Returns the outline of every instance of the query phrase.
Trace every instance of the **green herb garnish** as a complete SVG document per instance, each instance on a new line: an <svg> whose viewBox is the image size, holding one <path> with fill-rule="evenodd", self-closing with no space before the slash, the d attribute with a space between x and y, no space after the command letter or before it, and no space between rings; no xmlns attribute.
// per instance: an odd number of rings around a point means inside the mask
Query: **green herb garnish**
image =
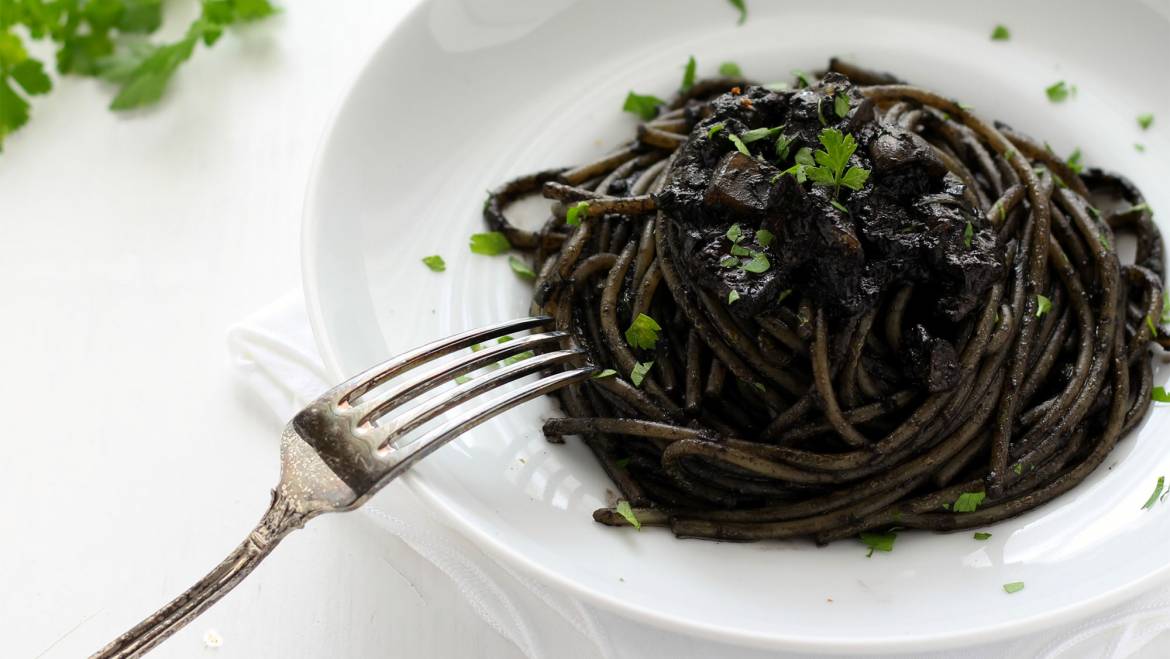
<svg viewBox="0 0 1170 659"><path fill-rule="evenodd" d="M734 145L738 151L744 155L751 156L751 154L747 147L740 137L730 132L728 134L728 138Z"/></svg>
<svg viewBox="0 0 1170 659"><path fill-rule="evenodd" d="M1049 312L1052 308L1052 304L1050 299L1043 295L1037 294L1037 310L1035 316L1038 318Z"/></svg>
<svg viewBox="0 0 1170 659"><path fill-rule="evenodd" d="M792 294L793 290L791 289L786 289L781 291L777 299L777 303L781 303Z"/></svg>
<svg viewBox="0 0 1170 659"><path fill-rule="evenodd" d="M1157 502L1162 492L1165 485L1165 476L1159 476L1154 490L1148 499L1142 507L1142 509L1151 509Z"/></svg>
<svg viewBox="0 0 1170 659"><path fill-rule="evenodd" d="M682 93L688 92L694 85L696 74L696 60L692 54L685 65L683 78L681 82L680 89Z"/></svg>
<svg viewBox="0 0 1170 659"><path fill-rule="evenodd" d="M725 235L732 243L738 243L744 238L741 226L737 223L733 223L726 232Z"/></svg>
<svg viewBox="0 0 1170 659"><path fill-rule="evenodd" d="M1006 593L1013 594L1020 591L1024 589L1025 585L1024 582L1012 582L1003 584L1003 589Z"/></svg>
<svg viewBox="0 0 1170 659"><path fill-rule="evenodd" d="M503 367L509 366L520 361L534 357L536 352L529 350L508 357L502 360L499 364Z"/></svg>
<svg viewBox="0 0 1170 659"><path fill-rule="evenodd" d="M568 208L566 215L566 224L570 226L579 226L581 223L581 218L589 215L589 203L585 201L579 201Z"/></svg>
<svg viewBox="0 0 1170 659"><path fill-rule="evenodd" d="M1066 82L1062 80L1047 87L1045 91L1048 98L1051 102L1056 103L1064 102L1070 95L1070 89Z"/></svg>
<svg viewBox="0 0 1170 659"><path fill-rule="evenodd" d="M975 532L973 536L975 540L982 541L989 540L992 536L992 534L988 532Z"/></svg>
<svg viewBox="0 0 1170 659"><path fill-rule="evenodd" d="M1154 115L1151 113L1147 113L1138 115L1136 119L1138 124L1142 130L1148 130L1151 126L1154 120Z"/></svg>
<svg viewBox="0 0 1170 659"><path fill-rule="evenodd" d="M720 64L718 71L721 76L731 78L742 78L743 76L741 68L737 63L731 61L727 61Z"/></svg>
<svg viewBox="0 0 1170 659"><path fill-rule="evenodd" d="M952 507L953 512L960 512L964 513L975 512L985 499L986 493L982 491L978 492L967 492L961 493L959 497L954 503Z"/></svg>
<svg viewBox="0 0 1170 659"><path fill-rule="evenodd" d="M1012 466L1012 470L1017 476L1021 475L1023 470L1023 463L1018 463Z"/></svg>
<svg viewBox="0 0 1170 659"><path fill-rule="evenodd" d="M894 531L883 533L864 532L860 534L859 538L862 543L866 545L869 549L866 557L871 557L875 550L878 551L888 552L892 551L897 535Z"/></svg>
<svg viewBox="0 0 1170 659"><path fill-rule="evenodd" d="M646 122L652 119L658 114L658 107L666 103L661 99L652 95L640 95L631 90L627 96L623 105L623 111L629 112L638 116Z"/></svg>
<svg viewBox="0 0 1170 659"><path fill-rule="evenodd" d="M767 229L759 229L756 233L756 239L757 243L764 247L768 247L773 242L775 235Z"/></svg>
<svg viewBox="0 0 1170 659"><path fill-rule="evenodd" d="M630 377L631 381L636 387L640 387L644 379L650 370L654 363L652 360L648 362L636 362L631 372Z"/></svg>
<svg viewBox="0 0 1170 659"><path fill-rule="evenodd" d="M756 274L766 272L770 267L770 263L766 256L761 252L753 252L751 260L743 265L744 270Z"/></svg>
<svg viewBox="0 0 1170 659"><path fill-rule="evenodd" d="M751 143L761 139L770 138L783 130L783 126L772 128L759 128L750 130L744 133L739 136L743 143Z"/></svg>
<svg viewBox="0 0 1170 659"><path fill-rule="evenodd" d="M503 233L496 231L473 234L470 238L470 250L474 253L484 255L498 255L507 252L511 247L507 238Z"/></svg>
<svg viewBox="0 0 1170 659"><path fill-rule="evenodd" d="M1140 143L1134 143L1134 148L1137 152L1142 153L1146 152L1146 148L1144 144Z"/></svg>
<svg viewBox="0 0 1170 659"><path fill-rule="evenodd" d="M1170 403L1170 393L1168 393L1164 386L1154 386L1151 391L1151 399L1156 402L1166 403Z"/></svg>
<svg viewBox="0 0 1170 659"><path fill-rule="evenodd" d="M795 69L790 72L796 79L798 88L811 86L810 77L804 70Z"/></svg>
<svg viewBox="0 0 1170 659"><path fill-rule="evenodd" d="M751 255L751 250L744 246L739 244L733 244L730 251L733 256L745 257Z"/></svg>
<svg viewBox="0 0 1170 659"><path fill-rule="evenodd" d="M720 261L720 266L726 268L731 268L739 266L740 262L739 259L733 256L725 256Z"/></svg>
<svg viewBox="0 0 1170 659"><path fill-rule="evenodd" d="M1163 305L1160 319L1162 324L1170 324L1170 290L1164 291L1163 300Z"/></svg>
<svg viewBox="0 0 1170 659"><path fill-rule="evenodd" d="M781 162L782 162L788 159L791 142L791 138L782 134L777 137L775 144L775 151L777 156Z"/></svg>
<svg viewBox="0 0 1170 659"><path fill-rule="evenodd" d="M639 313L625 333L626 340L631 347L643 349L654 349L659 337L658 333L662 328L654 319L645 314Z"/></svg>
<svg viewBox="0 0 1170 659"><path fill-rule="evenodd" d="M712 125L708 130L707 135L709 139L713 138L716 133L724 129L724 125L721 121Z"/></svg>
<svg viewBox="0 0 1170 659"><path fill-rule="evenodd" d="M836 94L834 101L834 111L839 118L844 118L848 113L850 109L850 103L848 97L844 94Z"/></svg>
<svg viewBox="0 0 1170 659"><path fill-rule="evenodd" d="M508 260L511 269L519 276L526 279L536 279L536 274L529 265L519 258L513 255L509 255Z"/></svg>
<svg viewBox="0 0 1170 659"><path fill-rule="evenodd" d="M1080 148L1076 148L1070 155L1065 162L1066 166L1075 174L1080 174L1083 170L1083 165L1081 161L1082 155Z"/></svg>
<svg viewBox="0 0 1170 659"><path fill-rule="evenodd" d="M963 243L965 248L971 249L974 232L973 226L971 222L967 220L963 234Z"/></svg>
<svg viewBox="0 0 1170 659"><path fill-rule="evenodd" d="M844 213L849 214L849 210L845 206L835 199L831 199L830 203L833 207L839 210Z"/></svg>
<svg viewBox="0 0 1170 659"><path fill-rule="evenodd" d="M617 374L617 371L613 369L604 369L596 373L592 377L592 379L602 379L614 376Z"/></svg>
<svg viewBox="0 0 1170 659"><path fill-rule="evenodd" d="M850 158L856 150L857 145L852 135L845 134L834 128L823 129L818 138L823 147L812 154L817 166L807 167L807 175L814 183L834 187L834 199L838 196L840 187L844 186L853 190L858 190L863 186L869 175L869 171L860 167L847 167Z"/></svg>
<svg viewBox="0 0 1170 659"><path fill-rule="evenodd" d="M625 519L631 526L640 531L641 527L641 524L634 514L630 504L628 501L623 500L618 502L616 506L615 511Z"/></svg>
<svg viewBox="0 0 1170 659"><path fill-rule="evenodd" d="M422 261L430 270L437 272L443 272L446 268L444 260L441 256L437 255L423 257Z"/></svg>
<svg viewBox="0 0 1170 659"><path fill-rule="evenodd" d="M1010 33L1007 27L1001 24L996 25L991 34L991 40L996 41L1006 41L1010 39Z"/></svg>
<svg viewBox="0 0 1170 659"><path fill-rule="evenodd" d="M740 299L740 294L735 290L731 290L728 295L728 305L732 304Z"/></svg>
<svg viewBox="0 0 1170 659"><path fill-rule="evenodd" d="M728 0L732 6L736 8L739 12L738 24L742 24L746 21L747 15L747 10L745 0Z"/></svg>
<svg viewBox="0 0 1170 659"><path fill-rule="evenodd" d="M1157 338L1158 332L1154 322L1151 316L1147 315L1145 319L1146 324L1151 334L1151 338Z"/></svg>

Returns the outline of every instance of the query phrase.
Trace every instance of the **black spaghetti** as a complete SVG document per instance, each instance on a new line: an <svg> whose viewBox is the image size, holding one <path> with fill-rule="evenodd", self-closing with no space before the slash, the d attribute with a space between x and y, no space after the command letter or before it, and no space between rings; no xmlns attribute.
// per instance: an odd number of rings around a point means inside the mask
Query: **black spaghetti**
<svg viewBox="0 0 1170 659"><path fill-rule="evenodd" d="M1161 237L1138 190L1122 177L1069 164L1006 125L984 123L963 104L834 59L823 77L793 89L776 89L734 79L701 80L639 127L636 140L594 163L520 177L490 193L486 221L535 260L534 311L550 315L607 375L561 392L565 416L545 423L549 439L581 435L629 504L596 511L602 524L668 525L679 536L739 540L808 537L824 542L890 527L949 530L987 525L1039 506L1082 482L1145 416L1153 387L1149 348L1170 342L1158 325L1162 312L1163 251ZM508 203L538 191L554 201L551 216L539 231L518 230L503 214ZM1121 264L1114 235L1125 231L1137 237L1135 262Z"/></svg>

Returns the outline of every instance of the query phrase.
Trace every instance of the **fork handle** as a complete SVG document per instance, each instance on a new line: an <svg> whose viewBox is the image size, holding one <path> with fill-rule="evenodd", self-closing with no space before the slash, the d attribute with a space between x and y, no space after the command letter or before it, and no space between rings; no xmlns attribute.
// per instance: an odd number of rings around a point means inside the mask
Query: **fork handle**
<svg viewBox="0 0 1170 659"><path fill-rule="evenodd" d="M142 655L175 633L214 604L247 576L276 546L288 534L303 525L309 516L295 509L291 502L274 490L270 506L254 530L232 553L196 584L128 631L92 655L90 659L125 659Z"/></svg>

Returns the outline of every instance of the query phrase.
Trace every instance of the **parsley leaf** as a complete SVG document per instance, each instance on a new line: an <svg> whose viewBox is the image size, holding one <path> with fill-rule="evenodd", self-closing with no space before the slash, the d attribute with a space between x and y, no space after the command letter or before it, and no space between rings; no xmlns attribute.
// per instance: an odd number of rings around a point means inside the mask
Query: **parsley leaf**
<svg viewBox="0 0 1170 659"><path fill-rule="evenodd" d="M1134 147L1136 151L1140 153L1145 153L1146 149L1145 145L1140 143L1134 143Z"/></svg>
<svg viewBox="0 0 1170 659"><path fill-rule="evenodd" d="M710 140L716 133L720 131L724 128L724 124L721 122L719 122L714 124L708 129L707 136Z"/></svg>
<svg viewBox="0 0 1170 659"><path fill-rule="evenodd" d="M1150 331L1152 339L1156 339L1158 335L1158 332L1154 322L1151 316L1147 315L1145 318L1146 325Z"/></svg>
<svg viewBox="0 0 1170 659"><path fill-rule="evenodd" d="M766 247L772 243L775 237L773 233L766 229L759 229L756 233L756 240L761 246Z"/></svg>
<svg viewBox="0 0 1170 659"><path fill-rule="evenodd" d="M839 118L844 118L848 113L850 109L850 105L848 97L844 94L836 94L834 101L834 111Z"/></svg>
<svg viewBox="0 0 1170 659"><path fill-rule="evenodd" d="M613 369L604 369L593 375L591 379L602 379L614 376L617 374L617 371Z"/></svg>
<svg viewBox="0 0 1170 659"><path fill-rule="evenodd" d="M1151 399L1156 402L1166 403L1170 403L1170 395L1163 386L1157 386L1152 388L1151 393Z"/></svg>
<svg viewBox="0 0 1170 659"><path fill-rule="evenodd" d="M1049 100L1054 103L1064 102L1070 96L1070 89L1066 82L1062 80L1047 87L1045 91Z"/></svg>
<svg viewBox="0 0 1170 659"><path fill-rule="evenodd" d="M744 133L739 136L743 143L751 143L761 139L770 138L780 132L783 128L783 126L772 128L759 128L750 130Z"/></svg>
<svg viewBox="0 0 1170 659"><path fill-rule="evenodd" d="M529 350L507 357L500 362L501 367L505 367L526 359L531 358L535 356L535 351Z"/></svg>
<svg viewBox="0 0 1170 659"><path fill-rule="evenodd" d="M732 6L736 8L739 12L738 24L742 25L746 21L747 15L747 10L745 0L728 0Z"/></svg>
<svg viewBox="0 0 1170 659"><path fill-rule="evenodd" d="M1162 312L1160 320L1162 324L1170 324L1170 290L1164 291Z"/></svg>
<svg viewBox="0 0 1170 659"><path fill-rule="evenodd" d="M623 517L631 526L640 531L641 527L641 523L635 516L629 502L625 500L618 502L616 507L615 512Z"/></svg>
<svg viewBox="0 0 1170 659"><path fill-rule="evenodd" d="M738 223L733 223L728 229L725 235L732 243L739 243L743 238L742 229Z"/></svg>
<svg viewBox="0 0 1170 659"><path fill-rule="evenodd" d="M1003 589L1006 593L1013 594L1022 590L1023 590L1025 585L1024 582L1012 582L1003 584Z"/></svg>
<svg viewBox="0 0 1170 659"><path fill-rule="evenodd" d="M580 201L568 208L566 215L566 224L570 226L579 226L581 223L581 218L589 215L589 204L585 201Z"/></svg>
<svg viewBox="0 0 1170 659"><path fill-rule="evenodd" d="M1010 33L1007 27L1001 24L996 25L991 34L991 40L996 41L1005 41L1010 39Z"/></svg>
<svg viewBox="0 0 1170 659"><path fill-rule="evenodd" d="M974 232L972 223L969 221L967 221L964 231L963 236L963 242L965 248L971 249L972 243Z"/></svg>
<svg viewBox="0 0 1170 659"><path fill-rule="evenodd" d="M625 333L626 342L632 347L643 349L654 349L659 337L658 333L662 328L654 319L647 315L640 313L633 321Z"/></svg>
<svg viewBox="0 0 1170 659"><path fill-rule="evenodd" d="M646 375L647 375L654 363L652 360L648 362L636 362L631 372L630 377L631 381L636 387L640 387Z"/></svg>
<svg viewBox="0 0 1170 659"><path fill-rule="evenodd" d="M1136 119L1138 124L1142 130L1148 130L1152 124L1154 120L1154 115L1151 113L1147 113L1138 115Z"/></svg>
<svg viewBox="0 0 1170 659"><path fill-rule="evenodd" d="M1151 509L1157 502L1165 486L1165 476L1159 476L1154 490L1148 499L1142 507L1142 509Z"/></svg>
<svg viewBox="0 0 1170 659"><path fill-rule="evenodd" d="M422 262L431 270L437 272L443 272L446 268L445 263L442 257L438 255L433 255L422 258Z"/></svg>
<svg viewBox="0 0 1170 659"><path fill-rule="evenodd" d="M1037 310L1035 316L1038 318L1049 312L1052 308L1052 304L1050 299L1043 295L1037 294Z"/></svg>
<svg viewBox="0 0 1170 659"><path fill-rule="evenodd" d="M477 254L486 255L498 255L507 252L511 247L510 243L503 233L496 231L473 234L470 238L470 251Z"/></svg>
<svg viewBox="0 0 1170 659"><path fill-rule="evenodd" d="M742 71L738 64L732 61L728 61L720 64L718 71L721 76L731 78L742 78L743 76Z"/></svg>
<svg viewBox="0 0 1170 659"><path fill-rule="evenodd" d="M508 260L511 269L519 276L526 279L536 279L536 274L530 266L521 259L513 255L509 255Z"/></svg>
<svg viewBox="0 0 1170 659"><path fill-rule="evenodd" d="M866 545L869 549L866 557L871 557L874 551L881 551L888 552L892 551L897 535L894 531L890 531L885 533L880 533L864 532L860 534L859 538L862 543Z"/></svg>
<svg viewBox="0 0 1170 659"><path fill-rule="evenodd" d="M838 196L840 187L844 186L853 190L859 190L868 178L869 170L854 166L846 169L850 158L856 150L857 145L852 135L845 134L834 128L823 129L818 137L822 147L812 154L817 164L807 168L807 175L814 183L834 187L834 199Z"/></svg>
<svg viewBox="0 0 1170 659"><path fill-rule="evenodd" d="M811 86L810 75L803 70L795 69L790 72L796 79L798 88Z"/></svg>
<svg viewBox="0 0 1170 659"><path fill-rule="evenodd" d="M792 139L787 136L782 134L777 137L775 144L775 151L780 161L785 161L788 157Z"/></svg>
<svg viewBox="0 0 1170 659"><path fill-rule="evenodd" d="M781 303L788 297L792 294L793 290L791 289L786 289L781 291L777 299L777 303Z"/></svg>
<svg viewBox="0 0 1170 659"><path fill-rule="evenodd" d="M770 263L766 256L761 252L754 252L750 261L744 264L743 268L748 272L757 274L765 272L770 268Z"/></svg>
<svg viewBox="0 0 1170 659"><path fill-rule="evenodd" d="M688 92L694 85L696 76L696 61L693 55L692 55L685 66L683 78L680 87L680 91L684 93Z"/></svg>
<svg viewBox="0 0 1170 659"><path fill-rule="evenodd" d="M963 492L955 502L952 507L953 512L975 512L985 499L986 493L982 491L978 492Z"/></svg>
<svg viewBox="0 0 1170 659"><path fill-rule="evenodd" d="M751 156L750 152L741 138L733 133L728 133L728 138L735 146L738 151L744 155Z"/></svg>
<svg viewBox="0 0 1170 659"><path fill-rule="evenodd" d="M731 268L739 266L740 262L739 259L733 256L725 256L720 261L720 266L726 268Z"/></svg>
<svg viewBox="0 0 1170 659"><path fill-rule="evenodd" d="M1018 463L1012 466L1012 470L1017 476L1022 474L1023 468L1023 463Z"/></svg>
<svg viewBox="0 0 1170 659"><path fill-rule="evenodd" d="M988 532L975 532L973 536L975 540L982 541L989 540L992 536L992 534Z"/></svg>
<svg viewBox="0 0 1170 659"><path fill-rule="evenodd" d="M640 95L630 90L623 105L623 111L629 112L638 116L645 121L649 121L657 115L659 106L665 104L665 101L653 95Z"/></svg>
<svg viewBox="0 0 1170 659"><path fill-rule="evenodd" d="M1083 170L1084 167L1081 161L1082 155L1080 148L1076 148L1068 158L1065 163L1074 174L1080 174Z"/></svg>
<svg viewBox="0 0 1170 659"><path fill-rule="evenodd" d="M739 300L741 295L735 290L731 290L728 295L728 303L729 305Z"/></svg>
<svg viewBox="0 0 1170 659"><path fill-rule="evenodd" d="M835 199L830 200L831 205L838 210L844 213L849 214L849 209Z"/></svg>
<svg viewBox="0 0 1170 659"><path fill-rule="evenodd" d="M47 93L52 87L51 81L45 72L41 62L33 59L26 59L10 69L10 73L13 80L18 83L25 92L30 95L38 95Z"/></svg>

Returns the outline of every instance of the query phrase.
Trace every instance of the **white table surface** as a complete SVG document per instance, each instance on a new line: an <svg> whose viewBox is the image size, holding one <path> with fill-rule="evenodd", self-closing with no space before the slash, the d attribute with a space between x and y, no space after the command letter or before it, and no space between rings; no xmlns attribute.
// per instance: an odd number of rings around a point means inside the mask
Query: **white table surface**
<svg viewBox="0 0 1170 659"><path fill-rule="evenodd" d="M305 183L324 125L356 69L414 2L385 0L284 0L284 15L226 36L212 50L200 50L179 73L161 106L127 116L108 112L111 89L93 80L68 78L34 104L32 122L8 140L0 157L0 345L4 345L0 406L6 420L0 464L0 499L6 502L0 533L0 657L84 657L199 578L243 538L262 513L277 476L277 428L267 412L235 379L224 348L224 328L299 284L299 227ZM284 543L251 578L157 652L162 657L518 657L517 649L483 624L439 571L357 515L320 518ZM195 8L189 0L168 3L168 31L180 31ZM205 649L202 636L213 628L225 639L218 651Z"/></svg>
<svg viewBox="0 0 1170 659"><path fill-rule="evenodd" d="M323 126L352 74L411 5L412 0L286 0L284 15L230 35L183 67L161 106L127 116L109 113L110 89L89 79L61 79L50 96L35 100L31 124L9 139L0 160L0 343L3 347L0 407L5 419L0 470L0 497L7 509L0 525L0 657L84 657L198 578L241 540L262 512L277 475L277 439L269 413L235 380L223 346L225 327L299 284L299 226L304 186ZM159 657L518 657L517 650L482 623L438 570L357 516L322 517L284 543L245 583L157 652ZM175 34L194 10L192 2L175 2L166 29ZM225 639L218 650L205 648L203 637L212 628ZM1170 652L1165 637L1144 653L1153 658Z"/></svg>

